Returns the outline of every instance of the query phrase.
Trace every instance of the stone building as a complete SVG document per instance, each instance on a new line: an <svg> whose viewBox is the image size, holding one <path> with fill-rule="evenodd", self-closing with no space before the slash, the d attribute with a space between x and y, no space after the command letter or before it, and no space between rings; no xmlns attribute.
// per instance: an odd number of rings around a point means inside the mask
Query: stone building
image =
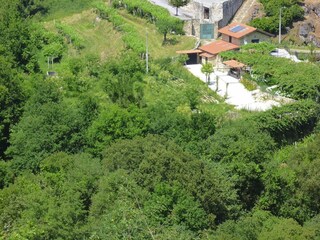
<svg viewBox="0 0 320 240"><path fill-rule="evenodd" d="M182 9L186 12L184 20L185 22L185 29L186 34L195 36L200 39L216 39L218 36L218 29L219 29L227 25L233 17L242 4L244 0L192 0L189 4Z"/></svg>

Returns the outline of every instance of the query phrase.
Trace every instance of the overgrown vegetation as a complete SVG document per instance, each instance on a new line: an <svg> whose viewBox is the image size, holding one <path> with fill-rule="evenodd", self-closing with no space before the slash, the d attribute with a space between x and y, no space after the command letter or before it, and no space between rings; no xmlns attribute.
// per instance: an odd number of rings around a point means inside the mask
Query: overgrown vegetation
<svg viewBox="0 0 320 240"><path fill-rule="evenodd" d="M0 238L7 239L319 239L319 198L319 105L316 101L316 65L305 63L299 75L292 63L265 56L274 46L266 44L243 47L240 52L224 54L225 58L236 58L251 66L256 80L263 79L268 84L277 83L286 94L296 97L297 101L265 112L255 113L237 111L225 103L183 67L184 58L172 58L167 52L168 46L161 46L162 37L154 28L150 29L150 38L158 38L158 42L150 42L151 47L162 47L163 53L150 60L148 74L142 49L126 42L130 38L140 40L145 21L134 17L130 18L123 11L99 5L99 21L78 24L69 19L59 19L56 25L39 21L39 14L59 13L49 7L43 12L36 1L26 2L0 0L6 11L0 11L0 30L0 179ZM92 38L86 33L102 29L94 25L103 24L105 18L113 24L105 24L108 33L118 37L117 41L124 42L126 49L120 47L118 53L103 56L88 51L88 43ZM53 60L58 76L50 77L45 75L46 56L60 56ZM69 46L66 35L80 40L84 47ZM103 44L97 49L108 48L99 38L95 43ZM298 81L305 81L306 86L299 85ZM136 36L132 29L138 29Z"/></svg>

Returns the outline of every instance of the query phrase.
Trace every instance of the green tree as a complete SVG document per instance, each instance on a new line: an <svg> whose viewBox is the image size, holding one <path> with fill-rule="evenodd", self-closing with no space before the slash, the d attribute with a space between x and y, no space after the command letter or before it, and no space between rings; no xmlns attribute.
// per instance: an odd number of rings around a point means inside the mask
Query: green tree
<svg viewBox="0 0 320 240"><path fill-rule="evenodd" d="M26 17L31 17L37 14L38 13L44 14L48 12L48 7L45 0L21 0L19 5L18 8L23 17L28 18Z"/></svg>
<svg viewBox="0 0 320 240"><path fill-rule="evenodd" d="M189 194L196 197L194 200L199 202L201 207L205 211L208 216L209 224L218 224L229 218L235 217L239 206L237 200L236 193L233 188L233 184L228 179L226 173L220 165L210 164L196 159L192 156L182 151L182 149L170 141L163 137L149 135L145 138L137 137L131 140L124 140L118 141L107 148L104 154L103 164L107 170L112 171L123 169L127 171L140 186L152 192L158 184L162 182L172 184L176 181L180 183L182 188L188 190Z"/></svg>
<svg viewBox="0 0 320 240"><path fill-rule="evenodd" d="M41 160L45 157L55 152L64 151L72 153L81 152L84 148L85 133L89 125L91 125L91 120L94 115L90 116L82 109L88 106L81 101L77 104L66 101L63 96L62 88L59 81L47 79L38 79L35 83L33 94L25 105L24 112L19 122L12 130L10 137L10 146L7 151L8 156L13 158L12 163L16 170L28 169L38 171Z"/></svg>
<svg viewBox="0 0 320 240"><path fill-rule="evenodd" d="M279 218L266 211L256 210L245 215L236 221L227 221L219 226L210 239L219 240L227 239L234 240L253 240L260 239L258 240L271 239L281 239L288 240L295 239L299 240L306 239L316 239L317 223L306 226L302 226L292 219Z"/></svg>
<svg viewBox="0 0 320 240"><path fill-rule="evenodd" d="M94 194L97 187L97 181L101 175L101 167L98 159L94 159L85 154L77 155L68 155L64 153L57 153L43 160L40 167L41 173L36 175L26 172L17 177L13 183L0 191L1 202L0 203L0 222L1 230L0 237L8 239L67 239L82 238L84 235L82 228L85 224L91 202L91 196Z"/></svg>
<svg viewBox="0 0 320 240"><path fill-rule="evenodd" d="M212 161L226 163L225 167L229 170L238 191L239 196L244 207L248 209L252 208L263 190L263 184L261 179L261 175L263 172L263 164L271 160L271 155L275 148L275 142L268 133L262 132L253 121L242 120L220 128L208 141L207 155Z"/></svg>
<svg viewBox="0 0 320 240"><path fill-rule="evenodd" d="M176 16L178 16L178 10L179 8L184 6L188 4L190 1L191 0L169 0L169 2L172 6L176 7Z"/></svg>
<svg viewBox="0 0 320 240"><path fill-rule="evenodd" d="M102 177L96 194L92 198L92 203L90 211L88 227L87 227L92 239L152 239L152 235L155 229L150 229L149 220L142 209L144 202L148 197L149 194L145 190L138 186L135 180L124 170L120 169L116 171L107 173L106 175Z"/></svg>
<svg viewBox="0 0 320 240"><path fill-rule="evenodd" d="M9 145L9 136L12 126L18 122L20 117L22 113L22 109L25 99L25 95L22 89L21 84L22 79L19 74L15 69L14 71L12 60L8 57L0 56L0 158L4 158L6 149ZM0 44L0 53L2 47Z"/></svg>
<svg viewBox="0 0 320 240"><path fill-rule="evenodd" d="M273 161L266 165L266 172L263 176L263 178L265 189L258 203L258 206L271 212L276 215L294 219L301 224L312 217L320 213L320 208L319 201L320 197L318 183L320 177L318 173L320 168L319 150L319 143L320 141L319 134L312 135L299 144L293 146L289 146L278 151L275 155Z"/></svg>
<svg viewBox="0 0 320 240"><path fill-rule="evenodd" d="M101 112L93 122L87 131L87 140L91 150L95 154L100 154L103 149L108 145L115 140L120 139L130 139L136 136L146 135L149 124L149 120L144 110L136 107L132 106L126 109L120 107L116 105L110 105L105 109L101 111Z"/></svg>
<svg viewBox="0 0 320 240"><path fill-rule="evenodd" d="M182 28L183 24L178 20L180 19L170 18L169 18L162 16L156 21L156 27L158 28L159 32L163 34L163 43L164 45L167 41L167 34L173 32L178 33L182 33Z"/></svg>
<svg viewBox="0 0 320 240"><path fill-rule="evenodd" d="M107 63L102 70L98 77L102 78L104 81L104 88L110 98L112 102L116 103L123 107L127 107L132 104L134 104L140 107L144 107L143 74L144 76L145 71L143 63L139 57L135 54L126 54L122 56L121 61L117 60Z"/></svg>
<svg viewBox="0 0 320 240"><path fill-rule="evenodd" d="M264 227L259 235L258 239L264 240L273 239L281 239L288 240L295 239L299 240L310 239L315 239L315 231L304 228L295 221L292 219L273 219L275 220L267 221L264 225Z"/></svg>
<svg viewBox="0 0 320 240"><path fill-rule="evenodd" d="M179 184L176 181L172 186L168 184L164 183L160 183L155 186L155 189L150 198L145 204L146 213L149 217L151 223L156 226L158 225L171 226L178 225L183 226L187 229L194 231L198 231L204 229L208 227L208 220L205 212L198 201Z"/></svg>
<svg viewBox="0 0 320 240"><path fill-rule="evenodd" d="M201 68L201 72L205 74L206 78L207 85L208 84L210 84L210 75L213 71L213 67L211 63L205 63L207 64L203 64Z"/></svg>
<svg viewBox="0 0 320 240"><path fill-rule="evenodd" d="M6 47L6 55L12 56L14 61L17 65L18 68L28 72L38 71L39 69L36 59L37 47L36 43L31 41L32 36L31 25L32 25L29 19L25 19L22 14L19 10L20 1L15 0L9 1L1 0L0 3L1 7L0 12L0 40L1 44Z"/></svg>

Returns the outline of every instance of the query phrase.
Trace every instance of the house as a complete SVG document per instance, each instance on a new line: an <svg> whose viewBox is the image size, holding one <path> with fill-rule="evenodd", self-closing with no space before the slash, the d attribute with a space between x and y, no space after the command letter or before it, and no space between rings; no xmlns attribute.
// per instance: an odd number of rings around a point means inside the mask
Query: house
<svg viewBox="0 0 320 240"><path fill-rule="evenodd" d="M221 39L199 47L193 50L177 51L178 54L188 54L189 58L188 64L193 64L212 62L214 65L217 60L217 56L222 52L239 49L243 45L250 43L257 43L265 41L269 41L273 35L253 27L240 23L234 23L222 28L218 31L221 35Z"/></svg>
<svg viewBox="0 0 320 240"><path fill-rule="evenodd" d="M236 45L239 46L245 45L249 43L257 43L270 40L270 37L274 37L274 35L253 27L240 23L233 23L229 25L218 30L221 35L221 38L223 41L231 43Z"/></svg>

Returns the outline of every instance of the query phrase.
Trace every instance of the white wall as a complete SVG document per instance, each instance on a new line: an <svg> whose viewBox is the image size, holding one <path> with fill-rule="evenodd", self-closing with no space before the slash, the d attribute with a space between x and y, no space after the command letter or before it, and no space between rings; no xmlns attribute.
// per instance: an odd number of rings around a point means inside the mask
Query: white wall
<svg viewBox="0 0 320 240"><path fill-rule="evenodd" d="M242 39L241 40L241 44L244 45L252 42L253 39L259 39L259 42L270 41L271 41L270 37L266 35L259 32L254 32L246 36Z"/></svg>

